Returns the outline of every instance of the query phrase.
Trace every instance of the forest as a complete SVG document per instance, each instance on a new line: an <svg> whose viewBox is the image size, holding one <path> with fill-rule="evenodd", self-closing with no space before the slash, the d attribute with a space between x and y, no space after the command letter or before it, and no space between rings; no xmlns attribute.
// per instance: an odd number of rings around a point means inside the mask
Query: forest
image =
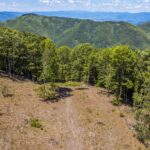
<svg viewBox="0 0 150 150"><path fill-rule="evenodd" d="M76 46L72 48L65 46L57 47L55 43L51 39L39 36L29 33L20 32L18 31L5 28L0 28L0 70L7 72L11 76L15 75L22 76L31 80L35 82L42 83L53 83L70 81L74 81L83 82L87 84L99 87L103 87L109 90L115 94L116 98L113 102L114 105L119 105L124 104L129 105L133 108L136 113L136 117L137 121L136 129L138 133L138 138L147 145L150 139L150 50L134 50L126 45L119 45L107 48L97 48L88 43L76 45Z"/></svg>
<svg viewBox="0 0 150 150"><path fill-rule="evenodd" d="M40 15L32 14L26 14L24 15L16 18L5 22L1 22L0 25L1 26L8 28L17 30L23 32L28 32L42 36L50 38L58 45L56 46L61 46L65 45L71 47L73 47L82 43L89 43L95 46L96 47L104 48L122 44L126 44L130 46L131 48L136 49L146 49L150 47L149 30L150 26L147 24L133 25L127 22L116 22L114 21L98 22L90 20L85 20L68 18L54 17L49 17Z"/></svg>

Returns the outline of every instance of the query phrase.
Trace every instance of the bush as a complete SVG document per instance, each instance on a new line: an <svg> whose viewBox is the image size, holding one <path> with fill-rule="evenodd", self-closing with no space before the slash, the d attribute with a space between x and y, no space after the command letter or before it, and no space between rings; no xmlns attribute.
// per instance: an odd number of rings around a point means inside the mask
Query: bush
<svg viewBox="0 0 150 150"><path fill-rule="evenodd" d="M148 146L150 143L150 114L149 110L145 109L140 109L142 110L138 110L136 113L136 117L137 121L136 130L138 131L137 134L139 140L144 143Z"/></svg>
<svg viewBox="0 0 150 150"><path fill-rule="evenodd" d="M121 105L122 101L121 99L113 99L112 104L116 106L117 106Z"/></svg>
<svg viewBox="0 0 150 150"><path fill-rule="evenodd" d="M31 121L31 127L35 128L39 128L42 129L42 125L40 121L38 121L40 120L36 118L32 118Z"/></svg>
<svg viewBox="0 0 150 150"><path fill-rule="evenodd" d="M38 91L39 96L42 98L44 98L44 100L53 100L57 98L58 96L58 91L57 93L58 87L53 83L54 84L50 83L52 84L47 84L40 87Z"/></svg>

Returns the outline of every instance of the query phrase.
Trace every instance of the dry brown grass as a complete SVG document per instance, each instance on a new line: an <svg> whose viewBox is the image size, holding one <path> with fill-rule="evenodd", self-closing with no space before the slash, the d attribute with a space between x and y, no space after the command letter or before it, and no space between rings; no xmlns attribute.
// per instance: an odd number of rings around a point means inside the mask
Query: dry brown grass
<svg viewBox="0 0 150 150"><path fill-rule="evenodd" d="M79 88L75 87L71 88L73 89L72 96L64 98L59 101L55 103L45 102L37 96L36 90L40 85L27 81L13 81L7 78L0 78L0 82L10 87L13 91L13 97L5 97L0 93L0 149L7 150L59 150L63 149L66 150L72 147L72 149L99 150L136 150L139 148L143 150L146 148L134 137L134 131L130 129L129 124L132 125L133 114L131 110L128 114L126 111L128 109L121 106L119 108L114 106L111 104L112 96L108 97L107 95L102 94L98 94L100 89L86 86ZM39 119L42 125L43 130L36 128L32 128L30 122L33 117ZM124 113L126 117L120 117L120 112Z"/></svg>

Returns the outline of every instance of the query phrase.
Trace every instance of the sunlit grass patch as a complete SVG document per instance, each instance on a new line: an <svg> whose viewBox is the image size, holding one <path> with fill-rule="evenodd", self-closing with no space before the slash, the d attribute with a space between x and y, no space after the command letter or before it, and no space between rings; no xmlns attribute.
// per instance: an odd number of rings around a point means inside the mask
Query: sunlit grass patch
<svg viewBox="0 0 150 150"><path fill-rule="evenodd" d="M58 84L59 86L72 87L79 87L84 84L82 83L84 82L79 82L67 81L69 82L59 83L55 83Z"/></svg>
<svg viewBox="0 0 150 150"><path fill-rule="evenodd" d="M31 127L36 128L44 129L43 128L43 127L39 119L35 118L33 118L29 121L31 121Z"/></svg>

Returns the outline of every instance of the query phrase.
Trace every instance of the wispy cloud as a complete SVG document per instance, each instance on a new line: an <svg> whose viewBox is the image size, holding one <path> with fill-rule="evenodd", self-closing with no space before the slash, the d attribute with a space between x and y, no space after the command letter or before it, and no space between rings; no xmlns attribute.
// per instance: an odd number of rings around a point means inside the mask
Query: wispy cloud
<svg viewBox="0 0 150 150"><path fill-rule="evenodd" d="M62 10L79 10L98 11L128 11L133 12L146 11L150 11L150 0L0 0L0 10L15 10L30 11L28 10L36 11L43 10L43 11Z"/></svg>

